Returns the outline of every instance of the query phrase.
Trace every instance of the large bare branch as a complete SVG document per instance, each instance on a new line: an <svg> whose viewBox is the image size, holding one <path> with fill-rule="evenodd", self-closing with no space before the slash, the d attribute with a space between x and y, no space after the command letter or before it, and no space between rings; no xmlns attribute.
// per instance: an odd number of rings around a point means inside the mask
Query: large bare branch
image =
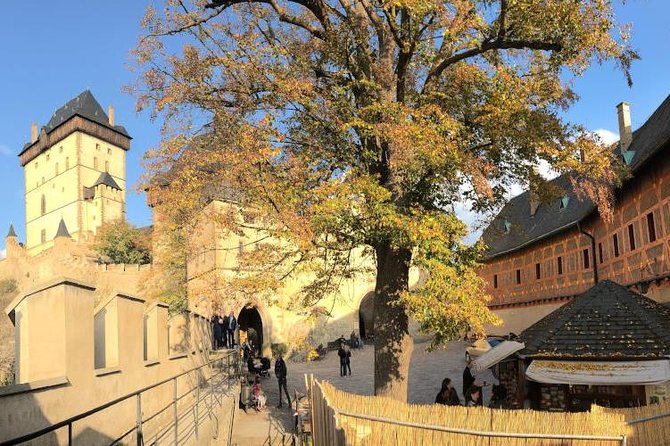
<svg viewBox="0 0 670 446"><path fill-rule="evenodd" d="M294 25L307 31L313 36L321 40L325 40L325 32L331 27L330 22L324 11L321 3L317 1L305 0L290 0L287 2L302 6L311 12L321 25L323 29L319 29L310 23L290 13L279 5L276 0L214 0L205 7L224 10L236 4L266 4L271 6L277 14L280 21L286 23Z"/></svg>
<svg viewBox="0 0 670 446"><path fill-rule="evenodd" d="M452 55L443 59L431 69L425 81L423 91L427 91L431 86L440 76L446 68L458 62L493 50L514 49L527 49L553 51L561 51L562 45L557 42L549 42L537 40L507 40L498 38L494 40L485 40L477 47L471 48Z"/></svg>

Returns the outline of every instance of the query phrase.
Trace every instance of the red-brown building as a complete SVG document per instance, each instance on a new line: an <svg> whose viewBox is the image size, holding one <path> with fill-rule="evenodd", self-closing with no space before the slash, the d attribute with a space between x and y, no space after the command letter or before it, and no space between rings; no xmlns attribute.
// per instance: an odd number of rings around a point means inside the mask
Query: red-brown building
<svg viewBox="0 0 670 446"><path fill-rule="evenodd" d="M520 332L577 295L589 289L600 280L608 279L642 293L661 303L670 301L670 95L640 128L631 133L628 103L617 105L621 140L616 149L628 167L630 176L617 191L612 222L603 221L591 200L579 200L567 174L552 180L566 192L548 204L539 202L527 192L511 199L485 231L482 238L488 245L487 259L480 272L488 285L488 292L493 298L489 306L504 320L504 327L496 330Z"/></svg>

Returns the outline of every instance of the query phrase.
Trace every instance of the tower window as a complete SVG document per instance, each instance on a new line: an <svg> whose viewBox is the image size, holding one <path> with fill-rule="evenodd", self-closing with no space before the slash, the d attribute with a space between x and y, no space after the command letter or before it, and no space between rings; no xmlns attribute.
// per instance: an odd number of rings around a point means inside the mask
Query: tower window
<svg viewBox="0 0 670 446"><path fill-rule="evenodd" d="M41 198L41 215L45 215L46 213L46 200L45 195L42 195Z"/></svg>
<svg viewBox="0 0 670 446"><path fill-rule="evenodd" d="M629 244L630 250L632 251L636 249L635 237L633 224L629 224L628 226Z"/></svg>
<svg viewBox="0 0 670 446"><path fill-rule="evenodd" d="M497 289L498 287L498 275L496 274L494 274L493 279L493 285L494 289Z"/></svg>
<svg viewBox="0 0 670 446"><path fill-rule="evenodd" d="M98 170L98 159L99 158L95 157L93 159L93 165L94 169Z"/></svg>
<svg viewBox="0 0 670 446"><path fill-rule="evenodd" d="M647 213L647 225L648 229L649 241L650 243L655 241L656 239L655 222L653 213L649 213L648 215Z"/></svg>
<svg viewBox="0 0 670 446"><path fill-rule="evenodd" d="M535 268L536 275L536 279L539 280L541 277L541 267L540 263L536 263Z"/></svg>
<svg viewBox="0 0 670 446"><path fill-rule="evenodd" d="M39 168L38 167L38 162L35 162L35 169Z"/></svg>
<svg viewBox="0 0 670 446"><path fill-rule="evenodd" d="M49 161L50 160L50 156L48 153L46 156L46 161Z"/></svg>
<svg viewBox="0 0 670 446"><path fill-rule="evenodd" d="M66 157L66 161L65 166L66 169L69 169L70 166L69 161L69 157Z"/></svg>
<svg viewBox="0 0 670 446"><path fill-rule="evenodd" d="M63 151L63 146L60 146L59 149L59 153L62 153Z"/></svg>
<svg viewBox="0 0 670 446"><path fill-rule="evenodd" d="M56 163L55 166L55 174L58 175L59 173L59 163Z"/></svg>
<svg viewBox="0 0 670 446"><path fill-rule="evenodd" d="M614 257L618 257L619 255L619 251L618 236L617 234L613 234L613 247Z"/></svg>
<svg viewBox="0 0 670 446"><path fill-rule="evenodd" d="M43 229L41 231L41 243L45 243L46 241L46 231L47 230Z"/></svg>
<svg viewBox="0 0 670 446"><path fill-rule="evenodd" d="M557 259L557 269L558 275L562 275L563 273L563 265L562 258L560 255Z"/></svg>
<svg viewBox="0 0 670 446"><path fill-rule="evenodd" d="M516 271L516 284L521 284L521 271L522 270L518 269Z"/></svg>
<svg viewBox="0 0 670 446"><path fill-rule="evenodd" d="M96 145L96 150L100 150L100 146L97 142Z"/></svg>
<svg viewBox="0 0 670 446"><path fill-rule="evenodd" d="M107 154L110 155L111 155L112 152L111 148L107 148Z"/></svg>
<svg viewBox="0 0 670 446"><path fill-rule="evenodd" d="M584 249L583 252L583 259L584 269L589 269L590 267L590 260L589 251L588 249Z"/></svg>
<svg viewBox="0 0 670 446"><path fill-rule="evenodd" d="M41 184L44 184L45 182L45 178L43 177L41 177Z"/></svg>
<svg viewBox="0 0 670 446"><path fill-rule="evenodd" d="M599 261L601 263L603 263L603 250L602 243L598 243L598 247Z"/></svg>
<svg viewBox="0 0 670 446"><path fill-rule="evenodd" d="M109 172L109 161L105 161L105 172Z"/></svg>

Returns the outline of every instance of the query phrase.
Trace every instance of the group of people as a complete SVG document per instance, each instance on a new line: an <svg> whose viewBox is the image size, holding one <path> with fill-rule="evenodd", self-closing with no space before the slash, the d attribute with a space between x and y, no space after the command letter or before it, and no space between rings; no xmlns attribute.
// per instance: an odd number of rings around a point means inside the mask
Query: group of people
<svg viewBox="0 0 670 446"><path fill-rule="evenodd" d="M216 314L216 312L211 319L212 331L212 341L213 349L216 350L223 348L234 348L236 336L237 321L232 311L228 316Z"/></svg>
<svg viewBox="0 0 670 446"><path fill-rule="evenodd" d="M278 354L275 363L275 375L278 381L279 393L279 401L277 408L283 408L283 399L282 390L286 396L288 406L290 409L291 401L287 387L287 367L282 354ZM261 384L261 377L257 374L254 379L254 383L252 387L252 401L257 412L266 408L267 400L266 394L262 391Z"/></svg>
<svg viewBox="0 0 670 446"><path fill-rule="evenodd" d="M469 361L463 372L463 384L462 388L464 399L464 405L468 407L483 406L483 388L487 383L476 380L471 370L472 361ZM435 399L435 403L440 404L454 406L462 405L459 397L451 379L446 377L442 382L442 386ZM507 408L507 393L506 388L502 385L496 385L494 384L492 388L492 397L489 403L489 407L494 408Z"/></svg>

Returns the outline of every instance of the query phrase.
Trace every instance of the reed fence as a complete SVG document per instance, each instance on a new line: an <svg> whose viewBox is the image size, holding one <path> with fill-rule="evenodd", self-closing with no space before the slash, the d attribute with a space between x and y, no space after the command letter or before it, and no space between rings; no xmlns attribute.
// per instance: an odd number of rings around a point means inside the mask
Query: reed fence
<svg viewBox="0 0 670 446"><path fill-rule="evenodd" d="M664 403L645 406L621 409L615 409L597 406L592 406L591 412L623 415L630 428L630 433L628 441L628 446L649 446L670 445L670 401Z"/></svg>
<svg viewBox="0 0 670 446"><path fill-rule="evenodd" d="M319 382L311 378L309 383L312 406L313 437L315 446L328 445L376 446L405 445L511 446L602 446L625 445L630 430L623 414L598 411L591 413L559 413L524 410L507 410L478 407L455 407L436 405L412 405L385 398L350 394L339 390L326 382Z"/></svg>

